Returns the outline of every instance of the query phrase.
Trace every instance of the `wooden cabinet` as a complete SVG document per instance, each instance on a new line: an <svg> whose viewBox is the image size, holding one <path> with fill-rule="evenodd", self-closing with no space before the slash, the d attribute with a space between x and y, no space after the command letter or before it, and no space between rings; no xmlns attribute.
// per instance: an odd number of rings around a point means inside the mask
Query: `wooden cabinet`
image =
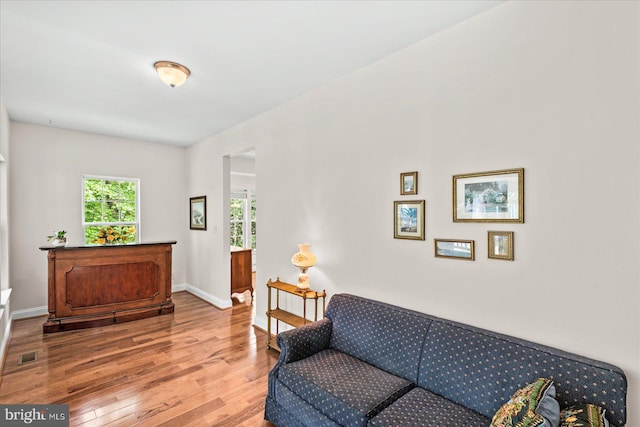
<svg viewBox="0 0 640 427"><path fill-rule="evenodd" d="M231 294L236 293L242 293L247 290L253 292L252 275L252 249L240 249L231 249Z"/></svg>
<svg viewBox="0 0 640 427"><path fill-rule="evenodd" d="M40 247L48 252L48 320L42 325L45 333L98 326L171 313L175 310L171 297L171 280L172 246L176 241L127 245L64 247Z"/></svg>
<svg viewBox="0 0 640 427"><path fill-rule="evenodd" d="M268 290L268 310L266 314L268 323L268 347L279 351L276 341L276 337L279 332L279 321L296 328L312 321L317 321L319 317L318 305L320 298L322 301L322 317L324 317L326 291L315 291L311 289L301 289L292 284L281 282L278 277L275 282L270 279L267 284ZM299 298L302 305L302 317L280 308L281 300L281 296L292 295L295 299ZM313 301L312 305L313 311L308 313L308 309L307 304L309 300ZM272 306L273 301L272 292L275 292L275 307ZM274 323L275 329L275 334L272 333L272 322ZM308 314L312 316L313 320L308 320Z"/></svg>

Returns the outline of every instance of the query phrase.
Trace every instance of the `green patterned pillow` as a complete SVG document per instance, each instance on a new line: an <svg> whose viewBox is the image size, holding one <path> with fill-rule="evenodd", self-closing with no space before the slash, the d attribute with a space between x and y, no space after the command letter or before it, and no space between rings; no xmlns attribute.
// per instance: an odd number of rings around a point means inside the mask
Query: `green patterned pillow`
<svg viewBox="0 0 640 427"><path fill-rule="evenodd" d="M544 378L538 378L533 382L518 390L512 395L508 402L502 405L493 418L490 427L558 427L560 410L558 402L555 399L555 388L552 380Z"/></svg>
<svg viewBox="0 0 640 427"><path fill-rule="evenodd" d="M603 408L590 404L580 404L560 410L560 427L609 427L609 424L604 415L605 411Z"/></svg>

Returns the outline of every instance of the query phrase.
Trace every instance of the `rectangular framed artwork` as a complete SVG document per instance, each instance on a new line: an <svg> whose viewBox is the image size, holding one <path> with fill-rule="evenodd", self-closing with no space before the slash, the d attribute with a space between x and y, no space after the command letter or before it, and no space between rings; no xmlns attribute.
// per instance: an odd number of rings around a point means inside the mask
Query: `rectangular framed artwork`
<svg viewBox="0 0 640 427"><path fill-rule="evenodd" d="M494 259L509 260L514 261L514 250L513 248L514 232L504 231L488 231L488 258Z"/></svg>
<svg viewBox="0 0 640 427"><path fill-rule="evenodd" d="M470 240L439 239L434 239L434 253L435 257L446 258L451 258L463 260L475 260L474 241Z"/></svg>
<svg viewBox="0 0 640 427"><path fill-rule="evenodd" d="M206 196L201 196L197 197L190 197L190 230L206 230Z"/></svg>
<svg viewBox="0 0 640 427"><path fill-rule="evenodd" d="M425 200L415 200L413 201L394 201L394 238L401 239L425 240Z"/></svg>
<svg viewBox="0 0 640 427"><path fill-rule="evenodd" d="M524 223L524 168L513 169L467 174L453 176L453 222L489 222Z"/></svg>
<svg viewBox="0 0 640 427"><path fill-rule="evenodd" d="M401 173L401 195L418 195L418 171L412 172Z"/></svg>

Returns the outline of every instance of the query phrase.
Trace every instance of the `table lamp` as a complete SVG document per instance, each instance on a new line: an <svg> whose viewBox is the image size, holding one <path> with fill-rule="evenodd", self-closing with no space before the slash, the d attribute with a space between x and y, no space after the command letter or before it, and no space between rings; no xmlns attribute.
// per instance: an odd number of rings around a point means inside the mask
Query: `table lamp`
<svg viewBox="0 0 640 427"><path fill-rule="evenodd" d="M291 261L294 266L300 268L301 272L299 275L297 287L301 289L305 289L309 288L308 276L307 272L308 268L314 266L317 260L315 255L311 253L309 249L311 245L306 243L298 245L299 251L292 256Z"/></svg>

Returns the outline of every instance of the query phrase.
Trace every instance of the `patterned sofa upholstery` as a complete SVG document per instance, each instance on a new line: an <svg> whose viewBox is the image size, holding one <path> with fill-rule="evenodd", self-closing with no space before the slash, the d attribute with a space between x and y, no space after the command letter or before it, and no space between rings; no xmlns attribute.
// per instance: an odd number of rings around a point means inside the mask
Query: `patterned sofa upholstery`
<svg viewBox="0 0 640 427"><path fill-rule="evenodd" d="M553 378L556 388L556 397L562 407L583 403L593 403L605 408L611 426L624 426L626 419L626 378L622 370L615 366L538 344L380 302L346 294L337 294L332 297L328 305L325 318L297 329L280 333L276 339L282 353L270 373L265 418L279 427L297 426L446 427L488 427L493 415L514 391L539 377Z"/></svg>

